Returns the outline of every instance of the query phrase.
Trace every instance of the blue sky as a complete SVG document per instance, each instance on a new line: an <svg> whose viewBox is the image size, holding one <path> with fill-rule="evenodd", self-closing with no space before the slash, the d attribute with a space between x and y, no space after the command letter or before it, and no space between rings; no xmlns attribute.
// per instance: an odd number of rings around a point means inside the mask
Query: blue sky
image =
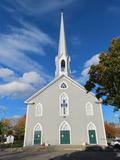
<svg viewBox="0 0 120 160"><path fill-rule="evenodd" d="M60 9L64 7L64 12L65 28L68 52L71 58L71 65L72 77L82 84L84 84L88 77L87 73L91 64L95 64L99 62L98 56L101 51L106 51L110 44L112 38L119 36L120 30L120 1L118 0L81 0L26 0L22 1L18 0L1 0L0 3L0 118L7 117L18 117L26 113L26 107L24 103L24 100L53 79L55 71L55 57L57 54L59 34L60 18ZM110 121L118 122L118 113L113 113L113 108L109 106L103 106L104 119Z"/></svg>

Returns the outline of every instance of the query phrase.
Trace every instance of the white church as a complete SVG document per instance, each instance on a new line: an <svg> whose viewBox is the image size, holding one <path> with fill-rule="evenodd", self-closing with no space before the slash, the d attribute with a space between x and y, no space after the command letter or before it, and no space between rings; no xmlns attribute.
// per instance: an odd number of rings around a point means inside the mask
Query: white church
<svg viewBox="0 0 120 160"><path fill-rule="evenodd" d="M27 104L26 123L25 127L24 146L29 146L37 144L41 144L46 143L52 145L82 145L83 143L92 144L105 145L107 144L103 118L102 109L101 105L96 98L93 93L87 93L84 87L79 84L74 80L70 76L70 58L67 51L65 36L64 25L63 12L61 12L61 16L60 33L59 41L58 54L55 59L56 67L55 76L54 80L47 85L29 98L24 102Z"/></svg>

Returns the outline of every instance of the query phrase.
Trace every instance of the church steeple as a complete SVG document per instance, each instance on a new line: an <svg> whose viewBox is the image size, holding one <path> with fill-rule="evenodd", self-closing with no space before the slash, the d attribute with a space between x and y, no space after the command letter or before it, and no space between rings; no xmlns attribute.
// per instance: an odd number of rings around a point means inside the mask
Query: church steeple
<svg viewBox="0 0 120 160"><path fill-rule="evenodd" d="M59 43L58 50L58 54L55 60L56 62L56 71L55 73L56 77L60 76L64 74L64 75L69 76L70 74L70 58L67 53L66 41L65 37L64 22L64 18L63 11L61 11L61 17L60 30Z"/></svg>
<svg viewBox="0 0 120 160"><path fill-rule="evenodd" d="M65 34L64 27L64 23L63 12L61 12L61 18L60 31L59 44L58 52L59 56L64 55L62 54L67 55L66 43Z"/></svg>

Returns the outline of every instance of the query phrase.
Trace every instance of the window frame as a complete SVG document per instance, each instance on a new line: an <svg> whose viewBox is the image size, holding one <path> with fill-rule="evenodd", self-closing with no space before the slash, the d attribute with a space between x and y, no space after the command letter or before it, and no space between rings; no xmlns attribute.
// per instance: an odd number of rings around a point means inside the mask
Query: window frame
<svg viewBox="0 0 120 160"><path fill-rule="evenodd" d="M69 99L68 95L64 92L59 96L59 115L65 117L70 115L69 110ZM64 115L64 109L66 109L61 107L62 103L61 102L63 94L66 98L67 104L66 113Z"/></svg>
<svg viewBox="0 0 120 160"><path fill-rule="evenodd" d="M59 88L64 90L68 88L68 84L64 81L60 83ZM63 83L67 86L64 88L61 87L61 86Z"/></svg>
<svg viewBox="0 0 120 160"><path fill-rule="evenodd" d="M35 117L41 117L43 114L43 107L41 103L38 103L35 107ZM39 109L39 114L38 112Z"/></svg>
<svg viewBox="0 0 120 160"><path fill-rule="evenodd" d="M94 111L93 106L91 102L87 102L85 106L85 111L87 116L94 116Z"/></svg>

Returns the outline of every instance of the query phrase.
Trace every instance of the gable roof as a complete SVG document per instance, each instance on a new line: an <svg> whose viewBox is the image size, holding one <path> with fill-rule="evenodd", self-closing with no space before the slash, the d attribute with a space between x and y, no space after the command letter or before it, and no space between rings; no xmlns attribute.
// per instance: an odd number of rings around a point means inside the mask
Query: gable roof
<svg viewBox="0 0 120 160"><path fill-rule="evenodd" d="M64 77L65 78L70 81L75 85L81 89L84 93L86 93L86 89L80 84L71 78L67 76L63 75L59 76L61 77L56 78L52 81L49 83L47 83L49 84L45 86L37 92L35 93L25 101L25 103L29 103L32 99L41 93L49 87L55 83L55 82ZM88 93L95 97L95 95L91 92Z"/></svg>

